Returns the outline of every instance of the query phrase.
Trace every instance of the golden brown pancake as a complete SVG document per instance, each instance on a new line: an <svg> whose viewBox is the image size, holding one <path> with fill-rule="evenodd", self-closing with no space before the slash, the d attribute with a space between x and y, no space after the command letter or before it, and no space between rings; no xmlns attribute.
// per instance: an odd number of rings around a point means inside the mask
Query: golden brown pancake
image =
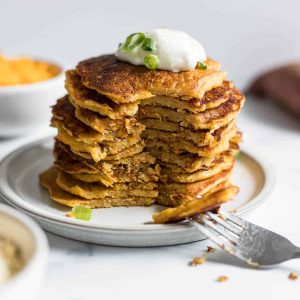
<svg viewBox="0 0 300 300"><path fill-rule="evenodd" d="M122 104L118 105L106 97L98 93L94 90L86 88L81 82L80 77L76 74L75 70L68 70L66 73L66 77L65 86L71 99L73 103L82 108L87 109L108 117L111 119L123 119L124 116L134 116L138 109L138 102Z"/></svg>
<svg viewBox="0 0 300 300"><path fill-rule="evenodd" d="M212 157L207 157L199 156L194 154L186 153L180 154L176 154L172 152L168 152L162 151L157 148L150 151L151 155L157 158L157 163L162 166L172 169L172 173L192 173L201 170L207 170L211 168L216 164L224 161L224 156L235 156L239 152L239 148L237 144L230 143L230 148L226 151Z"/></svg>
<svg viewBox="0 0 300 300"><path fill-rule="evenodd" d="M197 146L215 146L219 142L232 130L235 125L234 121L216 130L191 130L184 128L173 122L168 122L160 120L152 119L145 119L143 123L146 127L141 136L148 140L157 140L162 141L168 143L176 143L183 140L191 143ZM172 132L167 132L170 130Z"/></svg>
<svg viewBox="0 0 300 300"><path fill-rule="evenodd" d="M177 206L188 200L192 197L192 198L196 198L201 196L207 193L212 189L224 182L228 181L232 174L233 169L229 169L221 172L209 178L199 181L191 183L161 183L159 186L159 195L156 202L158 204L166 206L173 206L171 207Z"/></svg>
<svg viewBox="0 0 300 300"><path fill-rule="evenodd" d="M196 154L200 156L210 157L218 155L220 153L229 149L230 143L231 138L236 134L236 129L234 128L224 135L223 139L220 142L213 146L198 146L188 141L184 140L180 140L171 143L167 143L163 141L157 140L146 140L146 146L149 151L154 148L155 149L159 149L163 151L172 152L179 154L188 152L189 153Z"/></svg>
<svg viewBox="0 0 300 300"><path fill-rule="evenodd" d="M76 72L81 78L81 82L87 87L96 91L101 94L106 96L117 103L127 103L159 95L163 95L173 97L178 97L187 100L194 98L201 99L206 91L208 91L216 87L221 86L227 74L220 71L221 67L220 64L210 59L204 62L207 66L206 70L197 69L181 72L174 72L162 70L150 70L143 66L137 66L124 62L120 61L113 55L103 55L98 57L90 58L79 63L76 68Z"/></svg>
<svg viewBox="0 0 300 300"><path fill-rule="evenodd" d="M105 160L114 161L132 156L138 153L141 153L143 150L145 146L145 142L143 141L141 141L136 144L133 145L116 154L112 154L106 155ZM92 157L90 153L85 152L77 151L71 148L69 149L75 154L89 160L93 160L95 162Z"/></svg>
<svg viewBox="0 0 300 300"><path fill-rule="evenodd" d="M224 156L222 161L214 164L212 167L208 168L201 169L192 173L176 172L174 172L172 166L166 167L165 166L161 168L161 181L166 182L191 183L206 179L215 175L225 170L227 170L233 167L234 162L234 158L231 156Z"/></svg>
<svg viewBox="0 0 300 300"><path fill-rule="evenodd" d="M128 165L123 169L117 168L109 174L108 172L100 172L92 174L88 173L80 172L82 173L71 174L74 178L84 182L93 183L100 183L106 186L112 186L116 183L125 183L136 182L145 183L154 181L158 181L159 177L159 167L152 167L146 164L141 164L137 167L133 168L129 168Z"/></svg>
<svg viewBox="0 0 300 300"><path fill-rule="evenodd" d="M193 114L195 113L180 112L176 111L176 110L159 106L151 106L147 105L140 108L138 114L140 119L150 118L163 119L180 124L180 126L192 128L196 130L201 129L217 129L227 124L236 118L244 102L244 98L241 94L237 93L232 93L228 101L215 108L207 110L201 113Z"/></svg>
<svg viewBox="0 0 300 300"><path fill-rule="evenodd" d="M71 207L81 205L92 208L104 208L124 206L149 206L155 203L155 198L143 197L137 197L113 198L109 197L97 199L93 199L89 200L83 198L64 191L56 184L57 170L53 167L40 174L40 181L41 185L45 187L48 191L52 200L61 204Z"/></svg>
<svg viewBox="0 0 300 300"><path fill-rule="evenodd" d="M200 199L195 199L191 198L190 201L186 201L177 207L173 208L169 208L162 211L158 213L153 214L153 219L154 223L159 224L178 222L185 220L194 216L201 213L211 210L218 207L222 204L230 200L233 196L237 194L239 190L236 186L231 186L224 189L218 191L212 194L205 196Z"/></svg>
<svg viewBox="0 0 300 300"><path fill-rule="evenodd" d="M54 165L60 170L73 175L74 178L87 182L99 182L107 186L111 186L115 183L136 182L143 182L158 181L160 169L159 169L158 165L154 165L155 158L150 155L146 152L135 155L129 158L121 159L117 161L101 161L98 163L93 163L92 161L84 159L65 149L65 148L61 143L56 142L54 150L55 158Z"/></svg>
<svg viewBox="0 0 300 300"><path fill-rule="evenodd" d="M56 119L52 119L52 125L58 129L58 133L56 139L69 146L73 150L77 153L84 153L91 156L94 161L97 162L105 158L109 155L115 155L132 146L138 143L141 139L139 135L135 136L136 135L131 135L124 139L118 139L113 142L109 142L105 141L101 143L97 144L93 144L91 145L77 140L72 136L67 133L64 129L60 121Z"/></svg>
<svg viewBox="0 0 300 300"><path fill-rule="evenodd" d="M233 91L233 84L225 80L222 85L211 90L207 91L201 99L194 98L187 101L183 101L182 99L178 98L163 96L157 96L142 100L140 104L142 106L147 105L168 107L169 108L175 109L180 112L188 111L194 113L199 113L209 109L215 108L228 100L230 95Z"/></svg>
<svg viewBox="0 0 300 300"><path fill-rule="evenodd" d="M171 165L173 170L179 167L181 172L194 172L198 170L211 167L213 163L216 158L214 157L203 157L196 154L185 153L179 154L169 151L164 151L159 147L153 147L150 149L150 154L157 158L159 163L166 166ZM216 156L219 157L220 155Z"/></svg>
<svg viewBox="0 0 300 300"><path fill-rule="evenodd" d="M81 197L85 199L99 199L109 197L116 198L120 197L121 198L134 196L135 197L155 198L158 194L157 188L157 184L152 182L144 183L131 182L126 184L122 183L118 183L111 187L106 187L105 185L97 183L91 183L83 182L74 178L69 174L58 171L56 182L59 187L63 190L70 193Z"/></svg>
<svg viewBox="0 0 300 300"><path fill-rule="evenodd" d="M117 122L107 118L97 118L102 121L106 119L110 121L103 123L103 130L100 132L95 130L78 120L75 115L75 109L69 101L67 95L57 101L56 105L53 107L52 111L54 118L51 123L56 127L56 120L59 120L61 125L66 132L77 140L91 145L97 144L104 141L114 141L115 139L128 137L128 135L139 135L144 128L144 126L135 120L126 119L117 121L118 125L115 126L116 131L108 131L113 126L104 126L108 123L112 123Z"/></svg>
<svg viewBox="0 0 300 300"><path fill-rule="evenodd" d="M227 74L222 72L220 64L208 58L205 62L208 68L179 72L173 72L162 70L150 70L143 66L138 66L117 60L114 55L105 55L80 62L74 70L67 71L65 84L68 95L59 100L52 110L53 116L51 123L58 131L54 151L54 167L40 175L42 185L48 189L52 199L57 202L70 206L81 204L91 207L102 207L142 205L147 206L155 203L168 206L178 206L191 200L195 205L181 207L179 217L173 214L170 220L181 219L197 206L198 210L214 208L228 199L228 191L233 190L230 182L235 160L234 156L239 150L238 144L241 140L241 135L236 126L236 119L244 102L244 95L230 82L225 80ZM207 201L199 206L194 198L204 197Z"/></svg>
<svg viewBox="0 0 300 300"><path fill-rule="evenodd" d="M105 160L97 162L90 160L84 158L73 153L70 147L64 144L57 140L56 139L54 148L54 152L56 160L61 160L65 161L66 159L70 159L70 163L75 163L76 160L81 164L83 164L92 169L96 171L90 173L97 173L103 169L103 164L116 165L137 165L141 163L154 164L156 159L146 151L134 153L130 156L127 156L123 158L119 158L116 160Z"/></svg>
<svg viewBox="0 0 300 300"><path fill-rule="evenodd" d="M106 131L113 132L117 131L116 135L117 134L122 135L130 134L134 134L135 132L143 130L144 126L134 118L125 118L121 120L112 120L108 118L103 118L98 114L86 109L82 109L76 106L75 113L76 118L86 125L90 127L100 133L105 133Z"/></svg>
<svg viewBox="0 0 300 300"><path fill-rule="evenodd" d="M66 152L68 156L69 156L73 159L75 159L86 164L92 168L96 170L101 170L102 163L119 164L123 164L142 163L140 162L146 163L150 163L150 164L155 162L155 158L145 151L142 151L144 147L144 142L141 142L123 151L123 152L127 152L128 155L124 156L115 155L111 155L107 156L105 160L103 161L96 162L91 159L89 160L77 155L72 150L69 146L64 144L57 140L56 139L54 150L55 152L62 151ZM128 153L127 150L131 150Z"/></svg>

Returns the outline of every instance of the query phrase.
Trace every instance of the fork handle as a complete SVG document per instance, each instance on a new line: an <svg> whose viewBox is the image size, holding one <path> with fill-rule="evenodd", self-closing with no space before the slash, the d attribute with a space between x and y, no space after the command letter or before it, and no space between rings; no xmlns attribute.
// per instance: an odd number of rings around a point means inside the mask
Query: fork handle
<svg viewBox="0 0 300 300"><path fill-rule="evenodd" d="M300 258L300 248L298 247L296 247L294 254L294 258Z"/></svg>

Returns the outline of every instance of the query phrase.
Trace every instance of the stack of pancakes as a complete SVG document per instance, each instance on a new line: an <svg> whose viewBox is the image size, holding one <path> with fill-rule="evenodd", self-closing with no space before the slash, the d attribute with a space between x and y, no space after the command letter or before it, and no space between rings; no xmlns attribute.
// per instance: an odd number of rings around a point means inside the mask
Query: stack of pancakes
<svg viewBox="0 0 300 300"><path fill-rule="evenodd" d="M241 134L236 127L237 116L244 102L244 96L226 78L226 73L222 72L220 64L210 59L205 62L207 68L176 73L171 71L153 70L119 61L112 55L105 55L80 62L75 69L66 72L66 87L68 94L57 102L52 111L53 115L51 123L58 131L56 138L54 152L55 159L53 167L43 173L40 177L42 185L48 189L53 200L71 207L79 204L91 207L134 206L147 206L155 203L167 206L177 206L193 198L199 198L230 186L230 179L235 161L234 156L238 153Z"/></svg>

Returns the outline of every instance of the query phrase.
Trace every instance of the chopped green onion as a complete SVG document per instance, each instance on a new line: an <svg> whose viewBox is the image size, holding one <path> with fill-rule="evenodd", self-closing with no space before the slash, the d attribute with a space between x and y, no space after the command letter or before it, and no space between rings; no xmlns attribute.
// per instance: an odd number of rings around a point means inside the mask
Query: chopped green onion
<svg viewBox="0 0 300 300"><path fill-rule="evenodd" d="M74 213L76 219L84 220L86 221L90 221L92 216L92 209L85 206L77 205L74 207L73 207L71 211Z"/></svg>
<svg viewBox="0 0 300 300"><path fill-rule="evenodd" d="M126 39L125 43L121 46L121 49L124 51L130 51L132 50L140 44L142 43L145 37L146 36L142 33L134 33L130 35L126 38Z"/></svg>
<svg viewBox="0 0 300 300"><path fill-rule="evenodd" d="M145 66L149 69L153 70L157 68L158 66L158 58L157 56L152 54L149 54L145 56L144 60Z"/></svg>
<svg viewBox="0 0 300 300"><path fill-rule="evenodd" d="M235 159L239 159L241 154L239 151L235 156Z"/></svg>
<svg viewBox="0 0 300 300"><path fill-rule="evenodd" d="M204 63L199 61L198 63L197 61L197 68L204 70L207 69L207 65Z"/></svg>
<svg viewBox="0 0 300 300"><path fill-rule="evenodd" d="M154 48L155 43L153 39L149 38L146 37L143 41L142 45L142 49L146 51L152 51Z"/></svg>

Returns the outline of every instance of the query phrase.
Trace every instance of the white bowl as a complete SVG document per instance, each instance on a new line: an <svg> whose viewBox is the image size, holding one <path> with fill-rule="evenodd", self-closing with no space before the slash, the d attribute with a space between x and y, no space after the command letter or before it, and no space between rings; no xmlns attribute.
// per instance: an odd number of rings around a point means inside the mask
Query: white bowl
<svg viewBox="0 0 300 300"><path fill-rule="evenodd" d="M0 204L0 236L10 239L19 246L25 260L25 265L22 270L4 284L0 285L0 300L15 300L20 299L33 300L37 299L46 264L48 252L48 243L44 233L37 224L28 217L12 208L11 208L6 205Z"/></svg>
<svg viewBox="0 0 300 300"><path fill-rule="evenodd" d="M61 72L56 76L50 79L30 84L22 84L14 86L8 86L0 87L0 137L8 137L21 135L27 132L37 129L42 126L48 126L50 122L51 112L51 105L55 104L56 100L64 94L64 74L65 68L62 64L41 58L33 57L34 59L48 62L61 68Z"/></svg>

